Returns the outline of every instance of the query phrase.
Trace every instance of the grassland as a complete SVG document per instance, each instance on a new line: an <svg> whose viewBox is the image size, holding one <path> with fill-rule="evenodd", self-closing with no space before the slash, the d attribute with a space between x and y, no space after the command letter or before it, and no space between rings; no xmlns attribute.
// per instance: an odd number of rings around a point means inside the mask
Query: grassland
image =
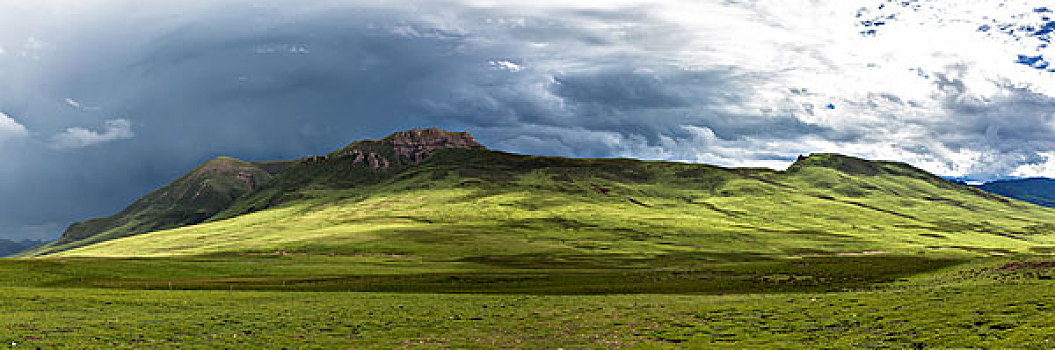
<svg viewBox="0 0 1055 350"><path fill-rule="evenodd" d="M7 260L0 262L0 274L5 285L0 288L0 341L15 348L442 348L905 348L917 347L1050 348L1055 328L1050 312L1055 300L1052 265L1034 258L1010 257L947 261L900 257L853 257L789 259L784 261L722 264L674 274L656 270L650 282L674 281L684 288L675 290L635 289L639 280L582 269L575 276L612 286L624 285L622 293L569 288L574 278L525 290L507 280L544 274L507 271L505 282L453 272L359 269L338 257L284 256L262 265L258 258L233 257L221 258ZM372 275L400 292L339 292L325 277L350 271ZM420 280L421 275L446 276L446 290ZM356 282L346 279L337 282L344 288L356 288ZM289 278L284 284L273 277Z"/></svg>
<svg viewBox="0 0 1055 350"><path fill-rule="evenodd" d="M117 238L200 223L228 207L240 197L271 179L273 175L292 163L282 161L255 163L247 162L227 157L219 157L208 162L182 176L171 183L148 194L113 216L88 220L72 224L59 239L31 250L25 254L69 249Z"/></svg>

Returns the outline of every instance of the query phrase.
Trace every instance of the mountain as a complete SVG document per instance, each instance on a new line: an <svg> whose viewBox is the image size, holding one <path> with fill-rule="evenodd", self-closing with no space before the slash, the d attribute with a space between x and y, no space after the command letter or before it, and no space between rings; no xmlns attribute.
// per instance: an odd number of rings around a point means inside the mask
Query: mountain
<svg viewBox="0 0 1055 350"><path fill-rule="evenodd" d="M423 161L436 150L445 149L463 149L484 150L485 148L466 132L449 132L433 128L397 132L383 139L358 141L327 155L306 157L301 159L298 164L284 171L271 182L220 212L214 219L222 219L269 208L305 196L304 189L312 187L319 189L345 189L375 183L404 171Z"/></svg>
<svg viewBox="0 0 1055 350"><path fill-rule="evenodd" d="M284 161L254 163L227 157L221 157L209 161L177 179L170 184L146 195L115 215L110 217L92 219L70 225L60 238L34 250L39 251L63 250L111 239L201 223L230 206L238 198L257 189L264 183L268 182L277 173L293 163Z"/></svg>
<svg viewBox="0 0 1055 350"><path fill-rule="evenodd" d="M870 161L836 154L804 155L785 171L625 159L583 159L520 155L488 150L467 134L434 129L404 131L379 140L360 141L326 155L308 157L260 173L254 185L231 181L221 199L201 211L191 201L170 210L159 204L186 197L153 193L103 224L130 217L133 224L73 225L65 244L42 248L27 254L56 256L173 256L210 254L296 254L296 252L437 261L447 264L586 266L604 261L632 267L643 259L662 257L687 261L733 261L827 254L1004 254L1055 251L1055 210L1005 198L949 181L899 162ZM186 194L187 179L200 179L202 167L158 192ZM258 166L237 161L241 174ZM202 187L202 180L190 180L191 188ZM150 215L133 215L148 206Z"/></svg>
<svg viewBox="0 0 1055 350"><path fill-rule="evenodd" d="M27 240L17 241L5 239L0 239L0 257L9 256L18 253L36 246L40 245L42 243L40 241L32 240Z"/></svg>
<svg viewBox="0 0 1055 350"><path fill-rule="evenodd" d="M1027 179L1005 180L991 182L980 185L979 188L988 192L1048 207L1055 207L1055 179L1039 178L1031 178Z"/></svg>

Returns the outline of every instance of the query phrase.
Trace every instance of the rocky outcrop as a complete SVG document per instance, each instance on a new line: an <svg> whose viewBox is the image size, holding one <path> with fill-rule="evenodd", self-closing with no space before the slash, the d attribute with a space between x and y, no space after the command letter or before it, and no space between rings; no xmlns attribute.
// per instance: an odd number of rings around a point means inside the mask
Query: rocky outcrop
<svg viewBox="0 0 1055 350"><path fill-rule="evenodd" d="M434 128L403 131L395 133L381 140L360 141L332 155L322 156L313 156L302 158L301 162L310 163L324 162L336 158L352 158L353 163L362 163L374 169L388 169L396 164L413 165L420 163L438 149L452 148L475 149L485 149L468 132L450 132Z"/></svg>
<svg viewBox="0 0 1055 350"><path fill-rule="evenodd" d="M384 139L392 145L394 153L398 156L406 157L411 163L416 164L428 157L431 153L437 149L446 148L466 148L483 149L484 147L480 144L467 132L450 132L441 130L437 128L431 128L427 129L420 129L398 132Z"/></svg>
<svg viewBox="0 0 1055 350"><path fill-rule="evenodd" d="M251 172L247 171L240 171L235 177L241 180L246 186L247 191L252 191L256 189L259 184L257 180L257 176Z"/></svg>
<svg viewBox="0 0 1055 350"><path fill-rule="evenodd" d="M381 156L375 153L370 153L366 158L371 168L376 169L389 169L390 163L388 159Z"/></svg>

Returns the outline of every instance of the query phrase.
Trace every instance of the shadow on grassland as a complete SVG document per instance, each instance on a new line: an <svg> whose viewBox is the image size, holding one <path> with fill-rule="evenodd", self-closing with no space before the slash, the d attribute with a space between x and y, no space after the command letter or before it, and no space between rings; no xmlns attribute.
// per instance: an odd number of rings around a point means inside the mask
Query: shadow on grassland
<svg viewBox="0 0 1055 350"><path fill-rule="evenodd" d="M514 269L501 268L507 263L501 262L494 268L453 272L358 275L353 274L293 275L252 274L214 277L174 278L163 276L133 279L117 278L72 278L49 284L53 287L75 287L131 289L232 290L352 292L514 294L559 295L630 294L731 294L847 291L873 288L874 284L887 282L959 264L964 260L939 259L905 256L885 256L881 257L818 257L764 261L706 264L695 266L672 266L654 261L651 268L622 269L614 268L581 268L577 269L527 268L521 263ZM481 258L478 262L487 263L488 259ZM638 261L639 266L649 263Z"/></svg>

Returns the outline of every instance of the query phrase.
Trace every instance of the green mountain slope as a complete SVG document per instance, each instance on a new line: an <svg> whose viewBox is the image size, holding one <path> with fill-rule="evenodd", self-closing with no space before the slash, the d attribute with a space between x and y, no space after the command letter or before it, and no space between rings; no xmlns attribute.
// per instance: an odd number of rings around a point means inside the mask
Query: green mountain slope
<svg viewBox="0 0 1055 350"><path fill-rule="evenodd" d="M60 252L58 256L142 256L317 253L389 258L408 263L481 264L508 267L586 267L596 265L632 267L651 259L686 261L734 261L810 255L855 254L997 254L1050 251L1055 245L1055 211L952 183L905 164L871 161L831 154L805 156L786 171L723 168L705 165L614 159L573 159L516 155L485 150L467 136L432 129L401 133L385 139L360 142L324 157L310 157L285 170L258 189L240 198L207 223L112 240Z"/></svg>
<svg viewBox="0 0 1055 350"><path fill-rule="evenodd" d="M1003 196L1009 197L1047 207L1055 207L1055 179L1039 178L1031 178L1029 179L1006 180L990 182L977 187L980 189Z"/></svg>
<svg viewBox="0 0 1055 350"><path fill-rule="evenodd" d="M272 181L263 184L261 188L229 206L226 210L216 215L213 220L224 219L272 207L287 202L309 197L313 191L323 191L348 189L381 182L418 164L434 152L441 149L471 149L484 150L483 146L478 143L467 133L456 133L430 128L395 133L383 139L358 141L327 155L307 157L285 170Z"/></svg>
<svg viewBox="0 0 1055 350"><path fill-rule="evenodd" d="M107 240L149 232L186 226L203 222L228 207L244 194L251 192L270 180L274 174L288 166L290 162L275 162L253 163L226 157L221 157L209 161L166 186L150 193L135 202L114 216L87 220L70 225L59 239L26 252L30 254L40 254L68 249Z"/></svg>

